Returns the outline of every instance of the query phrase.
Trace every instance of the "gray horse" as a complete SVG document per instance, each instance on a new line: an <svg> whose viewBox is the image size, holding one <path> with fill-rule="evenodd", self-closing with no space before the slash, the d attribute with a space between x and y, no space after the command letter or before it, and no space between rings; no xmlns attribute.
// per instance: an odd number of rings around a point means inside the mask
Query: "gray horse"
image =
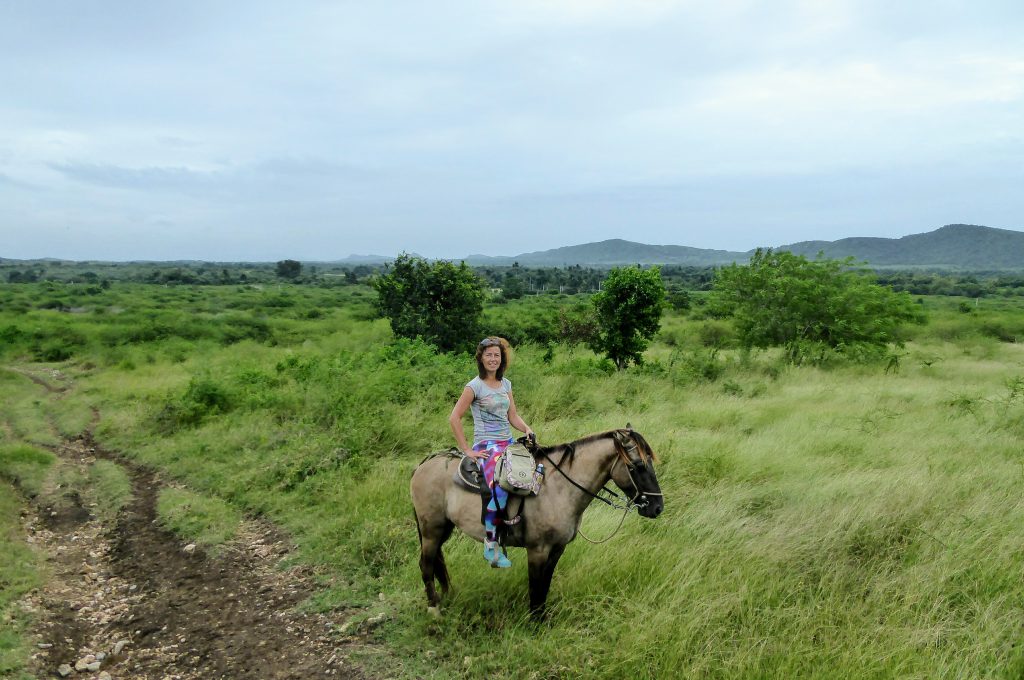
<svg viewBox="0 0 1024 680"><path fill-rule="evenodd" d="M653 466L655 455L644 438L627 426L553 447L538 447L534 452L536 460L545 464L546 471L540 496L523 501L520 522L508 528L507 545L527 548L531 614L536 618L543 618L553 572L567 544L575 538L584 511L611 478L643 517L655 518L663 511L663 498ZM445 595L451 583L441 548L455 526L476 540L483 542L484 531L481 519L481 500L479 495L456 484L454 480L459 458L449 455L435 455L422 462L412 474L411 491L420 540L420 567L431 613L437 613L440 600L434 584L435 577Z"/></svg>

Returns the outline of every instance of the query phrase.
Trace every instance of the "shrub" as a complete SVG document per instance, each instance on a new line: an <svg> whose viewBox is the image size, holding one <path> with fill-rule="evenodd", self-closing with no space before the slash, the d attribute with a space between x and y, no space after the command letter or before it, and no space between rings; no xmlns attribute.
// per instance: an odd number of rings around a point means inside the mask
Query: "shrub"
<svg viewBox="0 0 1024 680"><path fill-rule="evenodd" d="M389 273L375 280L374 285L378 293L378 307L382 314L390 319L392 330L397 337L410 338L420 337L444 351L470 351L479 339L481 332L480 322L485 294L482 280L463 262L458 266L443 260L432 263L403 253L394 262Z"/></svg>
<svg viewBox="0 0 1024 680"><path fill-rule="evenodd" d="M169 399L156 417L158 429L166 432L173 431L181 427L195 426L202 422L206 417L229 412L233 407L233 400L229 392L209 377L194 377L180 397Z"/></svg>
<svg viewBox="0 0 1024 680"><path fill-rule="evenodd" d="M591 298L597 314L598 334L589 344L595 351L603 353L621 370L631 363L642 364L642 354L659 329L664 304L665 290L658 266L645 270L638 267L613 268L603 283L603 290Z"/></svg>
<svg viewBox="0 0 1024 680"><path fill-rule="evenodd" d="M872 275L851 269L853 258L842 260L820 259L813 261L788 252L757 249L747 266L731 265L716 271L713 305L718 311L733 314L740 342L746 347L784 346L792 363L822 359L835 353L862 356L869 354L865 349L899 342L895 330L906 321L920 322L924 318L906 293L896 293L875 283Z"/></svg>
<svg viewBox="0 0 1024 680"><path fill-rule="evenodd" d="M701 325L699 332L699 338L702 345L706 347L717 348L724 348L730 346L733 342L735 338L735 333L729 324L719 321L710 320Z"/></svg>

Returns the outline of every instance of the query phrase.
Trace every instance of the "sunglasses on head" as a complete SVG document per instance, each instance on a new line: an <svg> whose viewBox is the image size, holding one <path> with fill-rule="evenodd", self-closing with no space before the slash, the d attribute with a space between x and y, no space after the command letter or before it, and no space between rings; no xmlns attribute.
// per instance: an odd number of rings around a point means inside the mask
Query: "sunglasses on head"
<svg viewBox="0 0 1024 680"><path fill-rule="evenodd" d="M492 346L498 346L500 345L499 341L488 337L481 340L478 346L484 348Z"/></svg>

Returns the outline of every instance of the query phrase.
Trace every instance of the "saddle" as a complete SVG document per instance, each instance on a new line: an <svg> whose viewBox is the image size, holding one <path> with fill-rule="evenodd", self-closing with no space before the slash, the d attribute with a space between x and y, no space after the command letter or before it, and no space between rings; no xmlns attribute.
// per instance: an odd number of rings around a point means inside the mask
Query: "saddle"
<svg viewBox="0 0 1024 680"><path fill-rule="evenodd" d="M463 455L455 448L448 454L452 457L461 456L459 464L453 473L452 479L456 486L472 492L478 493L481 499L481 523L483 523L487 507L492 497L491 489L485 483L484 476L477 463L473 458ZM510 495L505 507L499 518L498 534L500 544L504 545L509 539L508 533L514 525L519 524L524 497L520 496ZM518 507L514 513L510 510L514 505Z"/></svg>
<svg viewBox="0 0 1024 680"><path fill-rule="evenodd" d="M453 482L458 486L467 490L475 492L490 498L490 491L484 483L484 476L478 465L474 459L463 455L458 466L453 474Z"/></svg>

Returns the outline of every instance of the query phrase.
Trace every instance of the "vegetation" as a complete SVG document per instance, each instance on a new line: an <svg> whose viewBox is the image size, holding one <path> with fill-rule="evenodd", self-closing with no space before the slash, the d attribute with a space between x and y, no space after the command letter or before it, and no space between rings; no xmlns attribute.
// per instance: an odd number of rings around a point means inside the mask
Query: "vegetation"
<svg viewBox="0 0 1024 680"><path fill-rule="evenodd" d="M281 278L290 279L294 280L300 276L302 269L302 264L295 260L287 259L276 262L276 275Z"/></svg>
<svg viewBox="0 0 1024 680"><path fill-rule="evenodd" d="M186 489L170 487L162 490L157 498L157 509L158 519L164 527L180 536L187 542L193 542L215 555L223 545L235 535L242 518L238 509L218 498L199 494Z"/></svg>
<svg viewBox="0 0 1024 680"><path fill-rule="evenodd" d="M0 539L4 548L0 552L0 630L0 678L26 678L31 677L23 670L30 651L24 636L28 623L27 617L17 605L18 600L41 583L42 577L39 563L24 539L20 519L20 505L17 493L9 483L0 480Z"/></svg>
<svg viewBox="0 0 1024 680"><path fill-rule="evenodd" d="M525 555L513 549L513 569L498 574L481 562L476 544L456 535L446 549L455 589L440 622L427 615L416 561L417 539L407 499L409 474L426 453L451 445L445 416L474 368L465 356L441 353L421 340L397 337L374 310L375 291L363 285L158 286L118 282L93 294L79 284L44 282L0 285L0 391L0 473L46 490L61 466L31 442L54 444L50 423L71 434L97 409L96 435L103 445L124 452L185 488L163 520L185 505L184 534L198 536L206 523L251 512L275 521L294 538L298 560L316 571L325 587L308 606L353 608L388 617L375 632L386 650L361 660L391 677L477 677L522 665L539 676L740 678L1021 677L1024 665L1019 639L1024 585L1020 580L1024 417L1024 307L1018 297L922 298L926 323L904 328L897 368L871 356L842 356L822 366L792 366L780 349L744 349L736 319L708 316L705 291L690 290L689 309L667 309L640 365L621 370L569 339L573 326L559 327L560 315L587 320L587 296L532 295L487 304L483 332L499 332L499 324L523 334L509 376L516 385L517 405L546 444L632 423L656 449L667 511L656 521L630 517L614 540L598 547L578 541L568 548L553 582L551 619L540 631L528 620ZM583 531L596 538L611 534L619 518L596 506L585 515ZM29 375L64 390L48 392ZM15 641L20 624L3 623Z"/></svg>
<svg viewBox="0 0 1024 680"><path fill-rule="evenodd" d="M595 350L604 353L620 371L632 363L643 364L643 353L659 328L665 300L665 288L657 267L645 270L638 267L612 269L604 283L602 291L595 295L592 300L597 313L598 333L591 343Z"/></svg>
<svg viewBox="0 0 1024 680"><path fill-rule="evenodd" d="M483 307L484 293L481 281L465 263L458 265L442 260L429 263L423 259L403 254L396 259L389 272L373 281L379 295L378 304L381 313L390 319L392 330L396 336L412 339L421 338L443 351L465 350L474 346L481 332L480 319Z"/></svg>
<svg viewBox="0 0 1024 680"><path fill-rule="evenodd" d="M920 320L920 314L906 293L898 294L873 282L869 276L851 268L852 260L807 259L784 251L757 250L746 266L734 265L720 269L716 275L713 300L718 310L734 316L739 341L746 348L784 347L790 360L796 364L808 360L820 363L830 351L840 353L877 353L891 343L899 343L896 333L903 322Z"/></svg>

